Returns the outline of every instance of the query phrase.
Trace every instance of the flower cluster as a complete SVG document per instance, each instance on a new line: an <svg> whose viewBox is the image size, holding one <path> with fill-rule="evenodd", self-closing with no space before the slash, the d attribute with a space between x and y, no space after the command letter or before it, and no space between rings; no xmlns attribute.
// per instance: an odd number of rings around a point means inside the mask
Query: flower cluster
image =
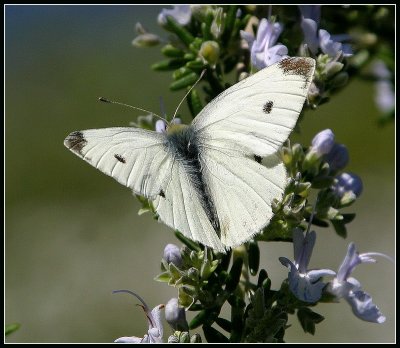
<svg viewBox="0 0 400 348"><path fill-rule="evenodd" d="M327 268L308 269L317 234L311 228L311 224L323 228L332 225L339 236L346 238L348 225L356 216L341 209L350 207L362 195L363 183L359 176L345 170L350 157L347 147L336 141L334 131L326 129L315 135L309 146L285 143L279 152L288 172L289 180L282 199L272 203L273 216L268 226L251 240L225 254L216 252L186 238L178 231L174 233L184 246L168 244L165 248L161 263L161 273L155 279L177 289L177 297L169 300L165 306L165 317L173 333L164 339L160 316L163 305L158 305L151 311L137 294L124 290L139 299L148 321L148 330L143 337L122 337L115 342L201 342L201 337L190 331L201 326L206 342L284 342L285 331L288 327L288 316L295 313L305 332L314 334L316 325L325 318L310 309L320 302L334 302L343 299L348 302L356 318L375 323L383 323L386 318L351 273L358 264L375 262L374 256L390 257L379 253L358 253L354 243L350 243L344 260L337 272ZM141 24L136 25L137 36L132 43L135 47L154 47L160 45L165 60L152 64L153 71L171 71L170 91L186 90L189 109L193 118L201 111L204 105L202 94L193 86L201 75L205 102L209 101L230 86L226 75L235 71L235 82L288 56L306 56L316 59L316 68L304 110L318 108L321 104L333 100L335 92L345 87L350 79L356 76L365 77L365 70L373 64L373 75L377 88L377 105L384 113L392 115L394 107L393 81L394 61L392 33L393 11L387 6L313 6L195 5L177 5L159 12L157 23L169 34L163 37L147 32ZM260 263L260 245L272 241L293 242L294 259L281 256L278 261L289 269L288 277L280 286L274 288L266 270ZM171 123L182 123L179 117L171 121L157 120L150 114L139 118L135 126L163 133ZM142 208L138 213L155 212L150 202L138 195ZM231 315L229 320L221 316L221 307L230 306ZM186 311L198 312L189 323L186 319ZM317 197L315 206L310 205L310 197Z"/></svg>

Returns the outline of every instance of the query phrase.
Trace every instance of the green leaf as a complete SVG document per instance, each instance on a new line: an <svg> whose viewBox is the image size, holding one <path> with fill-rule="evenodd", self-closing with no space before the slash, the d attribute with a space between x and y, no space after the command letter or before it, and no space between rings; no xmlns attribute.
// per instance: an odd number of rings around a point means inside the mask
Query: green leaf
<svg viewBox="0 0 400 348"><path fill-rule="evenodd" d="M160 274L155 277L154 280L161 282L170 282L168 281L172 278L171 277L169 272L164 272Z"/></svg>
<svg viewBox="0 0 400 348"><path fill-rule="evenodd" d="M303 307L299 309L298 308L297 315L299 321L304 331L304 332L309 333L313 335L315 334L315 324L317 324L323 321L324 317L308 308L309 307Z"/></svg>
<svg viewBox="0 0 400 348"><path fill-rule="evenodd" d="M254 276L255 275L257 274L259 268L260 258L260 252L259 247L256 241L253 240L249 242L248 249L248 259L250 274Z"/></svg>
<svg viewBox="0 0 400 348"><path fill-rule="evenodd" d="M5 336L6 336L14 332L20 328L21 324L17 323L11 323L13 324L9 324L5 325Z"/></svg>
<svg viewBox="0 0 400 348"><path fill-rule="evenodd" d="M331 220L331 222L337 234L341 237L346 238L347 236L347 232L344 221L342 220Z"/></svg>
<svg viewBox="0 0 400 348"><path fill-rule="evenodd" d="M188 106L193 118L203 109L203 107L199 94L196 89L192 89L187 99Z"/></svg>
<svg viewBox="0 0 400 348"><path fill-rule="evenodd" d="M257 287L261 287L264 281L264 280L268 278L268 274L265 269L261 269L259 273L259 275L257 283Z"/></svg>
<svg viewBox="0 0 400 348"><path fill-rule="evenodd" d="M233 264L229 273L229 276L226 283L226 287L225 290L229 292L233 292L236 288L239 282L241 274L241 272L243 264L243 259L239 257L233 262Z"/></svg>
<svg viewBox="0 0 400 348"><path fill-rule="evenodd" d="M189 329L192 330L202 325L207 324L211 325L215 318L216 317L212 310L208 309L203 309L205 310L200 311L191 321L189 325Z"/></svg>
<svg viewBox="0 0 400 348"><path fill-rule="evenodd" d="M200 59L195 59L197 60L193 60L186 63L186 67L192 69L197 70L201 70L205 68L205 66L202 60Z"/></svg>
<svg viewBox="0 0 400 348"><path fill-rule="evenodd" d="M192 72L175 81L171 83L169 87L171 91L174 91L182 89L193 85L197 80L199 76L197 73L193 72Z"/></svg>
<svg viewBox="0 0 400 348"><path fill-rule="evenodd" d="M348 224L349 223L355 218L356 214L354 213L349 213L345 214L342 214L343 218L342 222L345 224Z"/></svg>
<svg viewBox="0 0 400 348"><path fill-rule="evenodd" d="M191 240L187 238L181 233L178 230L177 232L176 230L175 235L177 238L178 239L190 249L195 251L199 251L201 250L200 246L196 244L196 243Z"/></svg>
<svg viewBox="0 0 400 348"><path fill-rule="evenodd" d="M161 51L166 57L175 58L180 58L184 56L184 51L180 50L182 49L177 48L170 44L166 44L161 50Z"/></svg>
<svg viewBox="0 0 400 348"><path fill-rule="evenodd" d="M194 72L190 69L184 66L176 70L172 73L172 76L174 80L178 80L187 75Z"/></svg>
<svg viewBox="0 0 400 348"><path fill-rule="evenodd" d="M184 286L180 286L178 290L178 296L179 304L184 307L187 308L193 305L194 301L194 298L188 294L185 290L187 290L188 289Z"/></svg>
<svg viewBox="0 0 400 348"><path fill-rule="evenodd" d="M210 326L204 325L203 328L204 335L207 341L207 342L220 343L229 343L229 339L217 330Z"/></svg>

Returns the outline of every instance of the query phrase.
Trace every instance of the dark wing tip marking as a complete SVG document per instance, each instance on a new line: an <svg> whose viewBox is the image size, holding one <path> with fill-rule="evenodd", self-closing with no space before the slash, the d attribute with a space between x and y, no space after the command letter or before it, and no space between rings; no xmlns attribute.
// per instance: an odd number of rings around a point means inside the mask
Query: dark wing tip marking
<svg viewBox="0 0 400 348"><path fill-rule="evenodd" d="M263 107L263 112L267 114L271 113L273 105L273 101L269 101L265 103Z"/></svg>
<svg viewBox="0 0 400 348"><path fill-rule="evenodd" d="M314 63L312 59L308 58L300 57L290 57L288 58L282 59L278 64L278 66L282 69L284 74L291 74L298 75L302 76L307 79L310 77L310 73L314 67Z"/></svg>
<svg viewBox="0 0 400 348"><path fill-rule="evenodd" d="M165 198L165 194L163 190L160 190L159 195L164 198Z"/></svg>
<svg viewBox="0 0 400 348"><path fill-rule="evenodd" d="M256 162L261 163L262 159L263 158L257 155L254 155L254 158Z"/></svg>
<svg viewBox="0 0 400 348"><path fill-rule="evenodd" d="M122 163L126 163L126 161L124 157L118 154L114 154L114 156L118 161Z"/></svg>
<svg viewBox="0 0 400 348"><path fill-rule="evenodd" d="M75 131L68 135L66 139L64 140L64 144L67 148L76 153L77 153L82 156L82 151L83 147L87 145L87 140L85 139L84 134L80 131Z"/></svg>

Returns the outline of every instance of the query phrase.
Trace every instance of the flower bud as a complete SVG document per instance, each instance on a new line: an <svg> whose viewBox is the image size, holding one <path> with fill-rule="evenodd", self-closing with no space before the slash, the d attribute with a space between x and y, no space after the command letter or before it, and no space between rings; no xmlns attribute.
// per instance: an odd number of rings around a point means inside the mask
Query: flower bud
<svg viewBox="0 0 400 348"><path fill-rule="evenodd" d="M219 7L215 10L214 15L214 19L211 25L211 26L210 30L214 38L217 39L219 38L223 30L224 18L223 8L221 7Z"/></svg>
<svg viewBox="0 0 400 348"><path fill-rule="evenodd" d="M325 157L326 160L329 164L331 172L332 171L337 171L343 169L348 164L349 160L349 154L347 149L345 145L336 143Z"/></svg>
<svg viewBox="0 0 400 348"><path fill-rule="evenodd" d="M214 68L219 58L220 50L218 43L214 41L207 41L203 42L200 48L199 53L200 57L202 58L204 63L208 63L210 66Z"/></svg>
<svg viewBox="0 0 400 348"><path fill-rule="evenodd" d="M334 145L334 139L335 137L333 132L329 129L326 129L322 131L315 135L312 141L312 149L317 153L320 155L328 154L331 150Z"/></svg>
<svg viewBox="0 0 400 348"><path fill-rule="evenodd" d="M185 310L184 308L179 306L178 299L176 298L171 298L168 302L165 307L165 316L166 320L169 324L174 330L185 331L189 330L188 329L188 325L186 319Z"/></svg>
<svg viewBox="0 0 400 348"><path fill-rule="evenodd" d="M201 337L198 333L196 333L192 335L190 339L190 343L200 343L202 342Z"/></svg>
<svg viewBox="0 0 400 348"><path fill-rule="evenodd" d="M339 198L342 198L345 194L345 193L350 191L351 192L357 197L359 197L362 191L363 187L363 185L360 177L354 174L350 173L343 173L336 177L337 181L332 187L332 189Z"/></svg>
<svg viewBox="0 0 400 348"><path fill-rule="evenodd" d="M182 266L182 259L179 247L173 244L167 244L165 248L164 249L163 259L169 264L169 263L173 263L178 268Z"/></svg>
<svg viewBox="0 0 400 348"><path fill-rule="evenodd" d="M344 66L344 64L336 61L330 61L325 65L324 72L325 72L327 77L329 78L333 76L342 70Z"/></svg>
<svg viewBox="0 0 400 348"><path fill-rule="evenodd" d="M166 123L162 120L157 120L155 126L155 128L156 132L160 133L164 133L166 130Z"/></svg>
<svg viewBox="0 0 400 348"><path fill-rule="evenodd" d="M167 344L168 343L179 343L179 339L178 337L174 335L170 335L168 338Z"/></svg>
<svg viewBox="0 0 400 348"><path fill-rule="evenodd" d="M136 47L150 47L158 45L161 41L159 36L151 33L146 33L139 35L132 41L132 45Z"/></svg>

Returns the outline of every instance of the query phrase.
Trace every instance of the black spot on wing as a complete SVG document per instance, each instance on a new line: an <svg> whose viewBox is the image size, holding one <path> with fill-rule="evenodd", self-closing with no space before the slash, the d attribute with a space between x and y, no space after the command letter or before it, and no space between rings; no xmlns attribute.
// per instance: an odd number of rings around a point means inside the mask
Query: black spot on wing
<svg viewBox="0 0 400 348"><path fill-rule="evenodd" d="M262 159L263 158L257 155L254 155L254 158L256 162L261 163Z"/></svg>
<svg viewBox="0 0 400 348"><path fill-rule="evenodd" d="M164 198L165 198L165 194L163 190L160 190L159 195Z"/></svg>
<svg viewBox="0 0 400 348"><path fill-rule="evenodd" d="M265 103L263 107L263 112L267 114L271 113L273 105L273 101L269 101Z"/></svg>
<svg viewBox="0 0 400 348"><path fill-rule="evenodd" d="M82 151L83 147L87 145L87 140L85 139L84 134L80 131L75 131L68 135L64 142L64 145L70 149L70 150L83 156Z"/></svg>
<svg viewBox="0 0 400 348"><path fill-rule="evenodd" d="M122 163L126 163L126 161L124 157L120 155L116 154L114 156L118 161Z"/></svg>

